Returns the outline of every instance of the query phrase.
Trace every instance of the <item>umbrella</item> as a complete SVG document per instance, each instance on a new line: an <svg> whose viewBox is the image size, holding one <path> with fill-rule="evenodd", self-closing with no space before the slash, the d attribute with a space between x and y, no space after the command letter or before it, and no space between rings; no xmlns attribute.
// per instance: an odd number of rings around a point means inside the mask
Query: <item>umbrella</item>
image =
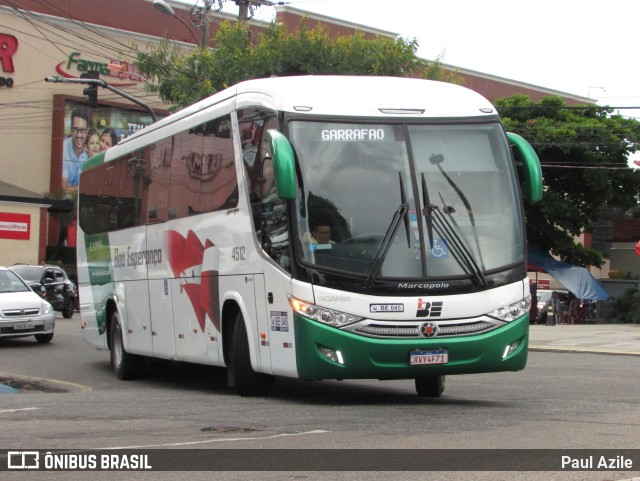
<svg viewBox="0 0 640 481"><path fill-rule="evenodd" d="M530 248L528 254L529 265L532 265L540 269L549 274L562 284L579 299L588 300L605 300L609 298L609 295L587 269L581 267L558 261L550 256L548 253L543 253L534 248Z"/></svg>

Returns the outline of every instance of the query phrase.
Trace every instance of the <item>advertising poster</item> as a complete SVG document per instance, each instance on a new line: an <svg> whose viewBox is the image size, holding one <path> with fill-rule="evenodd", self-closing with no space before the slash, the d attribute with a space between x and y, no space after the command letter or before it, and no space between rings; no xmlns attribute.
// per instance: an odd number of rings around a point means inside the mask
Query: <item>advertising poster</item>
<svg viewBox="0 0 640 481"><path fill-rule="evenodd" d="M0 212L0 239L29 240L31 231L31 216L27 214L23 214L4 212Z"/></svg>
<svg viewBox="0 0 640 481"><path fill-rule="evenodd" d="M64 138L62 148L62 186L69 194L77 192L80 174L83 166L88 158L115 145L125 138L154 122L150 113L134 110L106 107L89 108L82 102L66 101L64 119Z"/></svg>

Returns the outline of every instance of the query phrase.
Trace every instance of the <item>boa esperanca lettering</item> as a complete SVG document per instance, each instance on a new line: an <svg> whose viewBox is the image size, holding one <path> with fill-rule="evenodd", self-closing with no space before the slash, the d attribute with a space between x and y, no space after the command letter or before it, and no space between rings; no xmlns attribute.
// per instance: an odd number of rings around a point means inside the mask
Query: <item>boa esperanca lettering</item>
<svg viewBox="0 0 640 481"><path fill-rule="evenodd" d="M128 246L126 253L122 252L117 248L114 249L113 258L114 268L133 267L134 269L139 266L145 265L156 265L162 263L162 249L154 249L139 251L134 251Z"/></svg>

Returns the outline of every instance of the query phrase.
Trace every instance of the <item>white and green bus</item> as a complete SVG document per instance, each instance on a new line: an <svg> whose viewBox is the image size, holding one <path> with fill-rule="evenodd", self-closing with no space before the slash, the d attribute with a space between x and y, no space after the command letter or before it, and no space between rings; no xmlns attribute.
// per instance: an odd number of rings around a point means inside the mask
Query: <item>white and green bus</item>
<svg viewBox="0 0 640 481"><path fill-rule="evenodd" d="M305 379L414 379L418 396L440 396L445 375L522 370L527 360L530 295L526 269L526 243L522 198L535 203L541 196L541 169L535 152L521 137L505 132L495 108L476 92L451 84L409 78L306 76L254 80L240 83L161 120L87 161L81 176L78 207L78 268L83 336L100 349L110 350L113 370L123 380L141 375L147 357L227 367L230 384L242 395L266 395L278 376Z"/></svg>

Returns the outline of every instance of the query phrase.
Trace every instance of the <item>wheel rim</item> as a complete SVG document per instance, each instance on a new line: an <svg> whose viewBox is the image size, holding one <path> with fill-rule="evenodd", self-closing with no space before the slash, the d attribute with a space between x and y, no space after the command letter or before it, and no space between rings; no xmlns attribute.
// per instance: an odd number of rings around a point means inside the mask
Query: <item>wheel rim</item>
<svg viewBox="0 0 640 481"><path fill-rule="evenodd" d="M119 330L116 329L116 334L112 340L113 345L112 350L113 360L113 364L115 368L119 368L121 364L123 355L122 350L122 342L119 334Z"/></svg>

